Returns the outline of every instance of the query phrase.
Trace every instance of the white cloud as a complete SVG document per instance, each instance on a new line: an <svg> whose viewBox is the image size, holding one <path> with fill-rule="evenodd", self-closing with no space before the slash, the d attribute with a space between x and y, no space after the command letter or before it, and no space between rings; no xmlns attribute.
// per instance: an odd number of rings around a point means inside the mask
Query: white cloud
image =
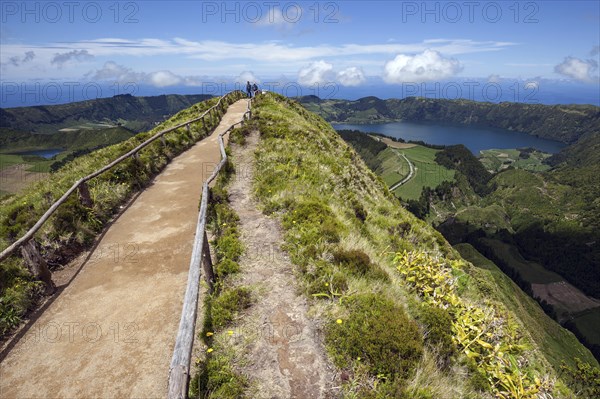
<svg viewBox="0 0 600 399"><path fill-rule="evenodd" d="M290 11L288 15L284 15L281 9L277 7L272 7L256 24L257 26L262 27L276 27L279 29L290 29L293 25L298 20L302 13L301 9L296 10L301 14L298 15L295 11Z"/></svg>
<svg viewBox="0 0 600 399"><path fill-rule="evenodd" d="M427 49L426 50L413 56L401 54L397 55L394 59L387 62L384 67L384 73L383 78L388 83L394 83L413 82L417 83L443 79L453 76L463 69L458 60L450 58L444 58L438 51Z"/></svg>
<svg viewBox="0 0 600 399"><path fill-rule="evenodd" d="M590 82L594 80L592 74L598 67L596 60L582 60L571 56L565 58L563 62L555 66L554 71L565 76L584 82Z"/></svg>
<svg viewBox="0 0 600 399"><path fill-rule="evenodd" d="M380 54L389 55L404 53L415 53L430 49L449 55L498 51L514 45L514 43L488 41L480 42L469 40L438 39L412 43L380 43L304 46L294 46L279 42L271 41L259 43L237 43L207 40L196 42L181 38L175 38L171 40L153 39L144 39L132 40L113 38L101 38L99 39L66 43L49 43L44 45L30 44L5 44L0 55L2 60L21 55L27 51L35 51L51 60L55 56L57 48L62 49L66 52L74 50L85 50L96 57L132 56L181 55L208 61L243 59L264 62L312 61L326 57L369 56Z"/></svg>
<svg viewBox="0 0 600 399"><path fill-rule="evenodd" d="M22 64L32 61L35 57L36 55L34 51L26 51L24 56L23 57L19 56L16 55L9 58L7 62L1 64L4 65L11 65L17 67L21 65Z"/></svg>
<svg viewBox="0 0 600 399"><path fill-rule="evenodd" d="M338 73L338 80L342 85L347 86L357 86L365 82L366 78L364 73L362 69L357 67L350 67L343 70Z"/></svg>
<svg viewBox="0 0 600 399"><path fill-rule="evenodd" d="M257 84L261 83L261 82L252 71L245 71L238 75L235 79L235 83L241 84L242 85L246 85L247 82L252 82L250 83L256 82Z"/></svg>
<svg viewBox="0 0 600 399"><path fill-rule="evenodd" d="M112 80L121 83L139 83L145 80L146 76L142 73L135 72L130 68L118 64L112 61L106 61L103 67L97 70L89 72L86 76L93 80Z"/></svg>
<svg viewBox="0 0 600 399"><path fill-rule="evenodd" d="M537 90L539 87L539 82L537 81L529 81L525 83L524 88L528 90Z"/></svg>
<svg viewBox="0 0 600 399"><path fill-rule="evenodd" d="M501 77L497 74L491 74L493 75L489 75L487 80L489 84L490 83L499 83L501 81Z"/></svg>
<svg viewBox="0 0 600 399"><path fill-rule="evenodd" d="M135 71L130 68L118 64L112 61L108 61L100 69L90 72L85 76L91 80L112 81L122 83L148 84L157 87L165 87L183 84L192 86L197 85L197 79L193 77L183 77L166 70L159 71L148 73Z"/></svg>
<svg viewBox="0 0 600 399"><path fill-rule="evenodd" d="M56 53L52 59L50 64L54 64L61 68L65 64L71 61L76 61L81 62L90 60L94 58L94 56L90 54L87 50L73 50L68 52L62 53Z"/></svg>
<svg viewBox="0 0 600 399"><path fill-rule="evenodd" d="M153 72L148 75L148 82L157 87L162 87L173 86L182 83L183 78L169 71L162 70L164 71Z"/></svg>
<svg viewBox="0 0 600 399"><path fill-rule="evenodd" d="M298 74L298 82L302 85L311 86L309 85L320 84L334 81L335 74L333 71L333 65L322 60L313 62L306 66L301 69Z"/></svg>

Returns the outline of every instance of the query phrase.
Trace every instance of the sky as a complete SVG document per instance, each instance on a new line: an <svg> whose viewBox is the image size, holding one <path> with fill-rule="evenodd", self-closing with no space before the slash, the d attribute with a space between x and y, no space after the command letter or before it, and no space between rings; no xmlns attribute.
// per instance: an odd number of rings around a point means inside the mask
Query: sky
<svg viewBox="0 0 600 399"><path fill-rule="evenodd" d="M600 104L600 85L598 65L600 61L600 2L596 1L174 1L151 1L0 1L0 105L7 106L70 101L119 94L207 93L231 90L248 81L257 82L262 88L288 95L314 94L323 97L355 98L369 94L384 98L414 95L443 98L465 98L494 101L567 102Z"/></svg>

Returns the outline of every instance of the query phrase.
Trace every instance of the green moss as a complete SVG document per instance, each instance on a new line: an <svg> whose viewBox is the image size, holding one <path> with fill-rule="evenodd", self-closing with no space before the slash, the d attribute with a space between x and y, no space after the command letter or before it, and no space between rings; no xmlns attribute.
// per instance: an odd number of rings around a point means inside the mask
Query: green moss
<svg viewBox="0 0 600 399"><path fill-rule="evenodd" d="M344 302L346 314L339 319L341 323L336 320L331 321L326 327L326 345L336 365L341 368L345 368L358 358L367 365L370 373L374 376L382 375L391 378L397 377L406 378L411 375L422 355L422 338L415 322L410 320L403 308L388 299L376 294L362 294L351 297Z"/></svg>

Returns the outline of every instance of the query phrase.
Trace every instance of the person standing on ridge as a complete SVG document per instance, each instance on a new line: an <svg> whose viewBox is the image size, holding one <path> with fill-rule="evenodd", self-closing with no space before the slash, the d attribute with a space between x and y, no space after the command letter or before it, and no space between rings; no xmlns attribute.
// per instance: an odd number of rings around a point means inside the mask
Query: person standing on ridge
<svg viewBox="0 0 600 399"><path fill-rule="evenodd" d="M246 90L248 98L251 98L252 96L252 92L251 94L252 87L249 81L247 81Z"/></svg>
<svg viewBox="0 0 600 399"><path fill-rule="evenodd" d="M253 97L256 97L258 91L258 87L256 83L254 82L252 86Z"/></svg>

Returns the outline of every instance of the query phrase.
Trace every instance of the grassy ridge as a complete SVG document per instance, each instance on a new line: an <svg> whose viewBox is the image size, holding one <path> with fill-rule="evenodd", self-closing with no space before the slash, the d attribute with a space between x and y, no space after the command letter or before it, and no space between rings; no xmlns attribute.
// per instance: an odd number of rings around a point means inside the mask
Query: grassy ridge
<svg viewBox="0 0 600 399"><path fill-rule="evenodd" d="M156 174L160 172L172 158L191 146L206 135L205 127L199 123L192 125L190 133L184 128L165 134L165 144L158 140L142 150L137 158L130 158L104 174L87 183L94 205L90 208L83 206L75 194L69 198L35 235L35 239L44 257L49 264L63 264L92 243L95 238L118 210L120 205L134 193L147 185ZM45 180L34 184L22 194L11 197L0 202L0 249L4 249L26 232L50 206L58 198L76 181L132 149L159 131L193 118L216 103L218 99L210 99L180 112L151 131L139 134L126 141L99 150L76 159ZM0 264L0 334L4 334L20 322L20 318L34 306L40 294L40 284L32 279L19 254L14 254ZM208 118L206 127L209 131L218 124L218 118Z"/></svg>
<svg viewBox="0 0 600 399"><path fill-rule="evenodd" d="M254 190L266 213L273 213L282 219L287 247L293 262L298 266L298 274L305 292L314 298L312 303L314 315L324 320L328 350L338 367L352 370L353 380L343 386L345 394L351 397L386 397L390 396L414 398L486 397L484 391L500 392L504 383L492 371L461 344L462 354L450 354L454 368L443 372L441 366L446 363L437 346L426 332L442 322L431 324L425 322L436 308L396 271L393 254L408 251L409 255L422 252L428 260L455 265L461 258L437 232L405 211L351 149L343 144L329 125L294 102L269 94L257 102L255 112L262 138L257 155L257 177ZM532 338L529 325L509 306L504 304L505 297L501 293L483 288L489 281L489 275L473 274L468 263L464 269L452 269L458 302L468 306L452 314L452 331L442 327L440 336L450 335L457 340L465 322L481 312L503 315L501 323L506 323L506 343L520 360L526 352L527 362L516 369L509 363L502 363L511 370L511 378L519 378L532 384L530 392L536 391L534 376L551 378L538 383L550 390L554 380L554 397L568 397L568 390L557 377L556 354L546 353L545 346ZM366 333L348 320L353 317L354 301L373 305L372 331L395 331L401 327L378 320L375 316L389 305L370 296L390 301L389 306L406 307L411 318L417 321L424 345L421 359L410 366L412 372L390 372L384 362L369 354L369 346L377 351L377 339L355 340L352 351L345 350L348 339ZM564 355L581 353L593 361L589 352L574 339L562 341ZM346 264L336 262L336 252L354 251L353 262L360 262L363 266L349 269ZM389 279L376 279L372 273L357 274L351 270L370 270L380 268L387 273ZM410 272L421 276L424 272L417 267Z"/></svg>

